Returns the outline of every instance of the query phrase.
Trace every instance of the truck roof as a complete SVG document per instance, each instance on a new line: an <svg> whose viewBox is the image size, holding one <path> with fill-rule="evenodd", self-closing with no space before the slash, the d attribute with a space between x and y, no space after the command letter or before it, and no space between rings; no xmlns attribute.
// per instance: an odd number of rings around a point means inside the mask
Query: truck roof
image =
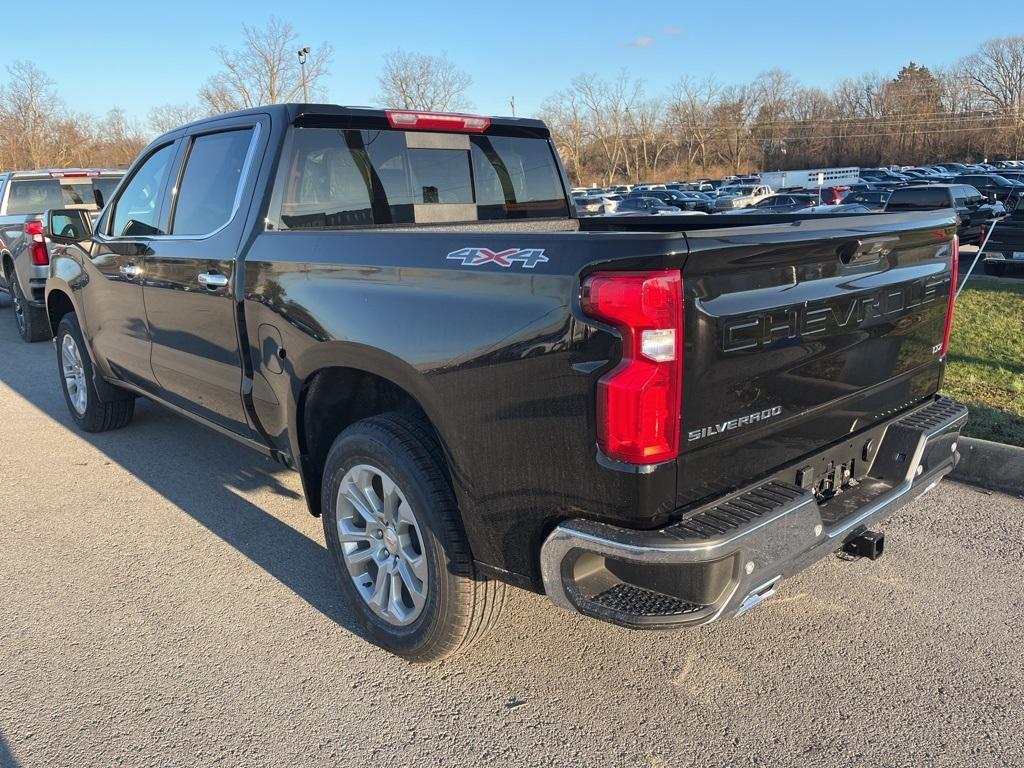
<svg viewBox="0 0 1024 768"><path fill-rule="evenodd" d="M94 176L116 174L124 175L125 169L107 168L53 168L49 169L43 169L12 171L1 172L0 175L23 178L49 177L60 178L66 178L80 176Z"/></svg>
<svg viewBox="0 0 1024 768"><path fill-rule="evenodd" d="M310 103L286 103L256 107L212 116L198 120L170 131L166 135L172 135L185 128L190 128L226 118L254 114L268 114L289 124L310 125L325 122L341 127L366 128L389 128L388 113L413 113L425 115L457 115L471 117L485 117L454 112L443 113L421 110L385 109L357 106ZM544 122L536 119L502 116L486 116L489 126L485 133L495 128L522 133L541 138L550 138L550 133Z"/></svg>

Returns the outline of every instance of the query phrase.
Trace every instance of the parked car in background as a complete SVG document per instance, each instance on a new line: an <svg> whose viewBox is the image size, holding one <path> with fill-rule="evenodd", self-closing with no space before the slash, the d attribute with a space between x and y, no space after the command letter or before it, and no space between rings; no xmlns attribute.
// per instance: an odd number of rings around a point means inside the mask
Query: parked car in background
<svg viewBox="0 0 1024 768"><path fill-rule="evenodd" d="M979 191L992 202L999 201L1003 203L1007 211L1014 211L1019 205L1024 193L1024 187L997 174L966 174L955 177L954 181L960 184L970 185Z"/></svg>
<svg viewBox="0 0 1024 768"><path fill-rule="evenodd" d="M42 214L50 208L76 208L91 212L98 211L110 197L123 175L124 171L101 169L55 169L49 170L11 172L0 174L0 288L11 294L15 322L21 339L32 342L51 338L44 302L45 281L49 270L49 244L43 233Z"/></svg>
<svg viewBox="0 0 1024 768"><path fill-rule="evenodd" d="M842 200L842 204L860 204L872 210L884 210L885 205L892 192L885 190L868 190L866 191L854 190L846 194Z"/></svg>
<svg viewBox="0 0 1024 768"><path fill-rule="evenodd" d="M585 194L572 195L573 202L579 215L597 215L603 212L603 201L600 196Z"/></svg>
<svg viewBox="0 0 1024 768"><path fill-rule="evenodd" d="M627 197L639 197L656 198L666 205L672 206L685 211L701 211L706 213L713 211L713 203L703 195L698 197L696 193L689 193L667 188L665 189L657 189L635 190Z"/></svg>
<svg viewBox="0 0 1024 768"><path fill-rule="evenodd" d="M987 273L998 276L1012 273L1024 275L1024 206L1020 206L1012 213L995 224L983 254L984 266Z"/></svg>
<svg viewBox="0 0 1024 768"><path fill-rule="evenodd" d="M1003 214L1005 210L1000 203L993 203L988 200L974 187L964 184L936 184L934 185L905 187L893 191L885 206L885 212L899 212L933 210L948 208L954 209L958 216L958 233L961 244L979 244L985 225Z"/></svg>
<svg viewBox="0 0 1024 768"><path fill-rule="evenodd" d="M671 205L656 197L633 194L622 199L619 203L616 210L612 215L676 215L686 213L675 205Z"/></svg>
<svg viewBox="0 0 1024 768"><path fill-rule="evenodd" d="M856 214L871 213L872 209L860 204L840 204L829 204L817 205L796 211L795 213L803 213L820 215L835 214Z"/></svg>
<svg viewBox="0 0 1024 768"><path fill-rule="evenodd" d="M720 188L720 196L715 199L715 210L720 211L747 207L772 194L773 190L770 186L742 184L742 185L729 186Z"/></svg>
<svg viewBox="0 0 1024 768"><path fill-rule="evenodd" d="M745 208L732 210L726 213L784 213L796 211L818 204L818 196L807 193L785 193L771 195L760 200L752 205Z"/></svg>
<svg viewBox="0 0 1024 768"><path fill-rule="evenodd" d="M681 193L687 202L686 210L689 210L706 213L713 213L715 209L714 199L707 194L699 191L682 191Z"/></svg>

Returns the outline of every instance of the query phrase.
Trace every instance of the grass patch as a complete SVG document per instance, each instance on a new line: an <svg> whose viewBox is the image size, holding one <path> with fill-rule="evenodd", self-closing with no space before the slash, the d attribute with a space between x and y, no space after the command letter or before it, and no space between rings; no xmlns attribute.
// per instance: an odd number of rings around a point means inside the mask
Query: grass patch
<svg viewBox="0 0 1024 768"><path fill-rule="evenodd" d="M972 281L962 294L957 303L944 386L944 391L967 404L970 411L970 422L964 431L966 435L1024 447L1024 284L1006 281Z"/></svg>

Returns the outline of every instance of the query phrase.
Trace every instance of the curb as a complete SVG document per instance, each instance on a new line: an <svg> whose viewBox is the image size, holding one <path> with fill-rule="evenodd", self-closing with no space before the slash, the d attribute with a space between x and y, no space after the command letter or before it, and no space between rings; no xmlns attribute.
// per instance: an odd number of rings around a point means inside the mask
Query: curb
<svg viewBox="0 0 1024 768"><path fill-rule="evenodd" d="M969 437L961 437L958 441L959 445L960 459L949 478L976 485L991 490L1014 494L1024 494L1024 448L1017 447Z"/></svg>

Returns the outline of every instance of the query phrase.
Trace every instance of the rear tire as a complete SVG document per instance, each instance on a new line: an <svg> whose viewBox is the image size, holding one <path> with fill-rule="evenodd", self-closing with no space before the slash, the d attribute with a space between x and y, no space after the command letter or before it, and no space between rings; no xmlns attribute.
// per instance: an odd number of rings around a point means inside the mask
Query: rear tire
<svg viewBox="0 0 1024 768"><path fill-rule="evenodd" d="M57 326L56 341L57 362L61 388L71 417L80 428L87 432L102 432L124 427L132 420L136 397L126 392L123 399L101 402L93 379L94 371L76 315L70 312L62 318Z"/></svg>
<svg viewBox="0 0 1024 768"><path fill-rule="evenodd" d="M984 266L986 274L993 276L1001 277L1006 274L1006 265L992 262L986 262Z"/></svg>
<svg viewBox="0 0 1024 768"><path fill-rule="evenodd" d="M20 336L26 342L37 342L52 338L47 315L45 308L36 307L30 304L21 288L16 274L12 270L10 278L10 287L16 325Z"/></svg>
<svg viewBox="0 0 1024 768"><path fill-rule="evenodd" d="M373 643L412 662L429 663L464 650L486 634L498 618L504 603L505 585L480 574L475 568L455 497L444 468L441 448L429 430L419 421L397 412L362 420L348 427L335 440L325 464L322 502L324 534L335 564L343 597Z"/></svg>

